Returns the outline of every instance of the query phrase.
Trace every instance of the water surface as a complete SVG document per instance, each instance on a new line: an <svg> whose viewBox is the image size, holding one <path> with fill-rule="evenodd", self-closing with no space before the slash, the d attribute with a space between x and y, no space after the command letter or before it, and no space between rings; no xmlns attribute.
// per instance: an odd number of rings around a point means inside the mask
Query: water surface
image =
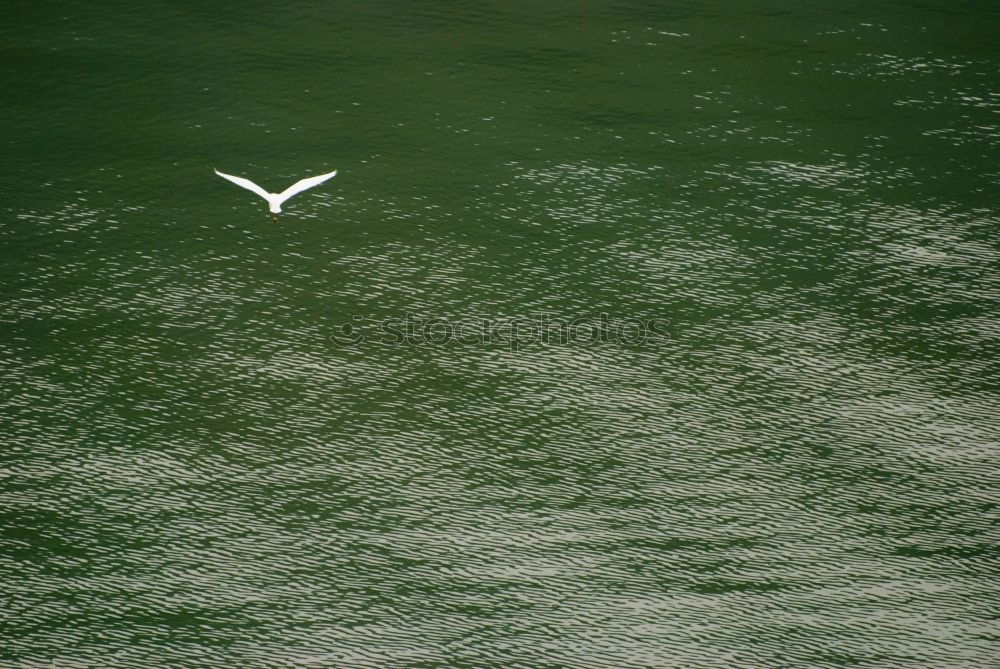
<svg viewBox="0 0 1000 669"><path fill-rule="evenodd" d="M888 3L649 2L557 4L220 3L190 9L153 3L21 5L1 27L3 58L0 310L2 664L13 667L313 666L366 667L994 666L996 660L997 344L1000 58L995 4L934 2ZM278 191L302 176L339 169L336 179L291 200L274 226L263 201L213 175L213 166ZM389 341L402 322L412 324L409 343Z"/></svg>

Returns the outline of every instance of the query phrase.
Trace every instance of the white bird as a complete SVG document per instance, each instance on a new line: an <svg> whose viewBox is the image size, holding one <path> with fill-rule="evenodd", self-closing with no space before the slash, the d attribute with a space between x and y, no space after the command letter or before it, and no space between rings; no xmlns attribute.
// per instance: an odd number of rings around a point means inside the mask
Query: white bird
<svg viewBox="0 0 1000 669"><path fill-rule="evenodd" d="M269 193L248 179L222 173L213 168L216 174L262 197L267 201L275 223L278 223L278 216L281 212L281 204L293 196L303 191L320 184L336 175L337 171L313 177L302 179L280 193Z"/></svg>

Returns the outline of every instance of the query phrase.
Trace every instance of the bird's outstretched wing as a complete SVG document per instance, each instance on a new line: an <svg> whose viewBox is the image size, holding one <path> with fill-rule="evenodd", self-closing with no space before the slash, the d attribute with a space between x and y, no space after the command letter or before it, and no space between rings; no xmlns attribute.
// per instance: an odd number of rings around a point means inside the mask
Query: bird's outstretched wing
<svg viewBox="0 0 1000 669"><path fill-rule="evenodd" d="M333 172L313 177L303 179L297 182L278 195L279 202L283 202L298 193L320 184L336 175L337 171L335 169Z"/></svg>
<svg viewBox="0 0 1000 669"><path fill-rule="evenodd" d="M251 181L247 179L222 173L217 170L214 170L216 174L242 187L251 191L269 201L270 194Z"/></svg>

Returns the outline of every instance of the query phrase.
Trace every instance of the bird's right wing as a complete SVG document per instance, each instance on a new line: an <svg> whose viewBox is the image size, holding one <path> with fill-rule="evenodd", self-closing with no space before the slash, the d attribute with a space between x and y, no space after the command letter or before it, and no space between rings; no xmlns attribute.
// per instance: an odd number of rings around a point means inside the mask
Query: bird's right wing
<svg viewBox="0 0 1000 669"><path fill-rule="evenodd" d="M216 174L244 188L253 192L268 201L270 194L251 181L247 179L222 173L217 170L214 170Z"/></svg>
<svg viewBox="0 0 1000 669"><path fill-rule="evenodd" d="M279 195L280 201L283 202L294 195L307 189L315 186L331 178L336 175L337 171L335 169L333 172L313 177L303 179L297 182L288 188Z"/></svg>

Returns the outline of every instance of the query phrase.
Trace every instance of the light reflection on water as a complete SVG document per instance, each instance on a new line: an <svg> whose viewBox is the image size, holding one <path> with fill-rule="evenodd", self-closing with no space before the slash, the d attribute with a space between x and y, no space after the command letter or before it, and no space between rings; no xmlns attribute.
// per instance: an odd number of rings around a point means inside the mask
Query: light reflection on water
<svg viewBox="0 0 1000 669"><path fill-rule="evenodd" d="M856 12L818 13L789 37L766 32L734 46L718 36L732 16L708 12L699 2L669 13L636 4L555 29L550 49L539 46L548 10L527 11L519 20L466 7L450 15L406 9L416 31L460 35L421 52L395 15L367 15L401 40L353 37L349 24L335 29L360 52L330 71L322 47L335 9L313 31L296 12L271 70L260 75L278 86L312 91L285 103L230 85L236 110L203 104L202 90L177 98L202 131L169 129L173 156L165 169L159 147L128 155L49 144L38 157L58 171L32 199L10 199L0 235L10 251L0 318L8 335L1 340L6 631L0 659L15 666L985 666L994 593L984 569L991 555L996 443L995 389L989 385L997 295L996 213L982 199L994 163L994 62L946 41L877 43ZM410 314L453 322L463 319L663 319L670 337L637 346L616 340L577 344L501 341L338 345L330 335ZM278 227L254 197L214 184L210 169L220 153L238 163L242 148L272 133L286 151L245 148L244 163L279 180L292 178L318 155L342 171L330 188L297 197ZM205 87L222 88L258 59L230 51L232 61L200 69ZM104 63L122 93L119 104L150 94L150 82L125 66ZM345 92L282 66L314 52L319 70L342 80ZM24 135L70 122L61 105L20 123ZM757 90L731 68L738 53L771 75ZM779 49L783 39L820 40L834 51ZM851 82L840 98L816 103L830 80ZM373 62L405 63L362 86ZM182 40L182 18L161 18L164 34ZM9 158L22 172L31 170L16 137ZM105 130L129 147L130 120ZM940 109L964 109L972 121L958 124ZM151 42L150 61L178 47ZM931 12L899 20L932 27ZM972 152L945 154L946 147L975 145Z"/></svg>

